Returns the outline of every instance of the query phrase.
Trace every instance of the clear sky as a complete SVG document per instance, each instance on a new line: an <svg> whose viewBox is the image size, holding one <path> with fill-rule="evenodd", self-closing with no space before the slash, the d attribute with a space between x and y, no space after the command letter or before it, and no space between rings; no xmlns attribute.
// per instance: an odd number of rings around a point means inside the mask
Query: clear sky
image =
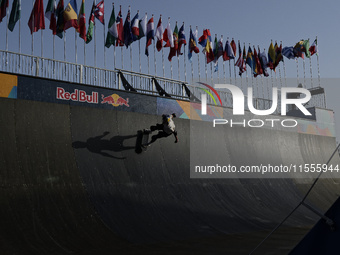
<svg viewBox="0 0 340 255"><path fill-rule="evenodd" d="M215 33L219 37L223 34L225 42L227 37L249 44L268 49L271 40L283 41L283 46L292 46L301 39L310 38L311 44L318 35L318 45L320 56L320 72L322 78L336 78L340 77L338 70L337 44L340 38L336 28L340 21L339 9L340 3L334 0L330 0L323 2L314 0L282 1L263 0L259 1L244 0L234 1L181 1L177 0L167 1L160 0L124 1L115 1L115 15L118 14L119 6L122 5L122 14L125 21L128 7L131 4L131 19L139 9L141 19L147 11L149 19L153 13L156 28L160 13L163 17L163 25L165 29L170 16L172 30L177 20L180 26L184 21L187 40L189 36L189 25L198 26L200 36L204 28L209 28L214 38ZM27 24L33 4L33 0L22 0L21 36L22 46L22 53L31 54L31 37ZM96 20L97 65L101 67L104 63L103 37L104 37L103 25ZM50 22L45 18L46 28L43 33L43 57L52 57L52 35L48 27ZM70 28L66 33L67 61L75 62L75 40L74 29ZM18 23L13 32L8 31L9 51L18 51ZM296 77L296 65L294 60L286 60L287 77ZM93 65L94 40L86 46L87 65ZM83 63L84 48L82 39L77 37L77 53L78 63ZM40 55L40 43L41 31L34 33L34 55ZM1 50L6 48L5 31L6 17L0 25L1 36L0 45ZM63 40L56 37L56 46L57 58L63 60ZM105 21L107 26L112 9L112 1L105 0ZM138 71L138 43L134 42L132 46L133 52L133 63L137 65L135 71ZM130 69L130 51L124 48L124 69ZM106 51L107 65L109 69L113 64L113 47ZM145 37L141 41L142 62L143 68L147 62L144 54L145 44ZM85 0L85 13L88 20L90 14L92 1ZM120 49L117 49L117 67L121 67ZM157 62L161 67L161 53L157 53ZM150 59L153 59L153 48L150 48ZM316 57L312 57L313 69L316 62ZM78 12L81 4L81 0L77 0ZM153 62L150 61L151 70L154 71ZM168 49L165 49L165 60L168 54ZM177 68L176 58L172 65ZM44 0L44 9L48 1ZM158 72L159 68L156 72L161 76L163 72ZM70 1L64 0L66 5ZM10 6L11 10L12 0L10 0ZM308 59L305 64L309 65Z"/></svg>
<svg viewBox="0 0 340 255"><path fill-rule="evenodd" d="M222 34L225 42L227 37L239 40L243 43L259 46L267 51L271 40L282 41L283 46L294 46L299 40L310 38L311 45L317 35L318 39L319 62L321 78L340 78L338 45L340 40L340 34L338 30L340 22L340 2L336 0L321 1L313 0L289 0L285 1L269 0L254 1L250 0L226 1L219 0L201 1L173 0L169 1L159 0L127 1L118 0L114 3L116 17L121 4L124 22L127 14L128 6L131 5L131 20L138 10L140 19L147 12L149 18L154 14L155 29L160 15L162 15L164 30L170 16L171 20L171 28L174 29L176 20L179 28L184 21L187 42L189 38L189 26L198 27L200 37L204 28L209 28L214 39L216 33L219 39ZM106 49L104 53L104 26L96 19L96 65L104 68L104 55L107 69L113 69L113 47ZM32 38L27 24L34 0L22 0L21 27L21 53L31 54ZM53 37L49 25L49 21L45 19L46 28L43 32L43 57L52 58L53 50ZM75 62L75 30L71 28L66 31L66 61ZM162 76L162 53L157 51L154 59L153 45L149 47L150 55L150 74L154 74L156 61L157 75ZM328 106L337 112L339 104L335 95L340 94L339 88L335 84L326 88ZM19 22L12 33L8 29L8 50L18 52ZM297 68L296 61L285 59L285 64L287 77L293 78L297 77ZM132 44L133 71L139 71L139 46L137 41ZM55 49L56 59L64 60L64 41L55 36ZM94 40L86 46L86 65L95 65L94 56ZM84 65L84 41L77 36L77 62ZM0 24L0 49L6 49L6 17ZM145 37L140 40L141 48L141 54L142 72L148 73L148 61L144 54L145 44ZM34 33L34 55L41 56L41 32ZM113 1L105 0L105 29L107 33L107 25L111 14ZM123 48L124 69L130 70L130 49ZM170 76L170 64L167 58L169 50L167 47L164 51L166 78ZM122 68L121 48L116 48L116 68ZM85 0L85 15L88 22L93 1ZM312 77L317 78L317 63L315 55L311 57L312 67ZM172 60L173 70L173 78L178 80L178 63L176 57ZM310 62L306 58L306 76L310 79ZM197 77L197 69L196 65L197 56L193 56L194 76ZM186 59L188 82L191 78L190 64ZM299 78L303 77L302 61L299 59ZM180 60L180 70L183 70L184 61L181 55ZM184 72L180 71L180 79L184 81ZM13 0L9 0L9 12L11 9ZM81 4L81 0L77 0L78 12ZM44 0L44 10L46 7L48 0ZM204 72L204 67L201 63L201 72ZM64 0L66 6L70 1ZM200 52L201 61L204 57Z"/></svg>

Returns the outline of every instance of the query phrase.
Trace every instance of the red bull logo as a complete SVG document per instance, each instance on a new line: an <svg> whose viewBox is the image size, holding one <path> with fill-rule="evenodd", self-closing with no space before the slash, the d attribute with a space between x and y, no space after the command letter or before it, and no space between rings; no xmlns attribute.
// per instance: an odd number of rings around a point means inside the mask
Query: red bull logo
<svg viewBox="0 0 340 255"><path fill-rule="evenodd" d="M113 94L109 96L105 97L102 93L102 104L106 104L105 103L113 105L115 107L121 106L124 105L127 107L129 107L129 99L127 98L125 99L121 97L117 94Z"/></svg>
<svg viewBox="0 0 340 255"><path fill-rule="evenodd" d="M63 88L59 87L57 87L57 93L56 98L62 100L68 100L82 102L98 104L98 93L93 91L91 95L87 95L85 91L76 89L72 93L68 92L66 92Z"/></svg>

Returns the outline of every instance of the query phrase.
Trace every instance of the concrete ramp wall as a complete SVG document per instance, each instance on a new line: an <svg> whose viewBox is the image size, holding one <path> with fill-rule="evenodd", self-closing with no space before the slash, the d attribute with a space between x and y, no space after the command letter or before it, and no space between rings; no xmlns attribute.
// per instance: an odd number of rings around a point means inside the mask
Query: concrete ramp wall
<svg viewBox="0 0 340 255"><path fill-rule="evenodd" d="M19 99L0 98L0 188L0 246L2 254L132 254L144 252L151 254L247 254L299 203L311 184L311 180L295 179L190 179L190 120L182 118L176 119L180 142L175 145L173 136L158 140L143 153L136 152L137 131L160 122L160 116L139 112L119 111L111 108L103 109L70 104L61 104ZM254 163L261 162L261 155L267 154L284 161L301 154L303 162L326 162L335 146L334 137L274 131L270 133L237 129L219 133L224 140L217 149L227 151L230 161ZM258 254L287 254L319 218L301 206L276 234L260 249ZM307 201L319 210L326 211L339 195L338 179L328 178L319 180ZM196 145L211 147L210 138L206 132L206 122L198 122L195 135L201 139ZM276 146L271 151L258 151L272 143ZM290 148L283 143L293 140L296 146ZM334 164L340 162L337 154ZM276 148L279 144L283 145L281 149Z"/></svg>

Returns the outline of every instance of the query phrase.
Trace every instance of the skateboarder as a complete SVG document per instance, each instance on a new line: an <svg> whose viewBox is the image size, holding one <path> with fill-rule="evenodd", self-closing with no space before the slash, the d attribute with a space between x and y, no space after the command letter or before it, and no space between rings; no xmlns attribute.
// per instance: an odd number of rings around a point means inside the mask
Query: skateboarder
<svg viewBox="0 0 340 255"><path fill-rule="evenodd" d="M174 118L176 117L176 114L174 113L170 115L167 115L163 114L162 117L162 124L157 124L153 126L151 126L149 130L147 129L144 130L145 133L150 133L156 130L160 130L159 131L157 135L153 135L151 141L146 145L149 145L156 141L159 138L167 137L173 134L175 138L175 143L178 143L177 130L176 132L175 125L173 119Z"/></svg>

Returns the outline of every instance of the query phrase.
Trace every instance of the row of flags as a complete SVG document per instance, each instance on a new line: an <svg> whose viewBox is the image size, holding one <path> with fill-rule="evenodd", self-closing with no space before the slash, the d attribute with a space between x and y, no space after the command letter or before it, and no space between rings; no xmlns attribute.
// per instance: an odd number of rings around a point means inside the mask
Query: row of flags
<svg viewBox="0 0 340 255"><path fill-rule="evenodd" d="M108 31L105 42L105 46L109 48L112 45L119 46L128 48L132 43L146 36L145 54L149 56L148 49L154 39L157 51L161 51L164 48L170 47L168 58L170 62L173 57L182 55L182 46L187 45L185 33L184 24L178 29L177 22L172 32L169 19L165 30L163 27L161 15L155 28L153 15L148 21L146 13L143 18L139 19L139 11L131 20L131 11L129 7L125 22L123 20L121 6L117 16L115 15L114 3L108 26ZM77 3L76 0L70 0L65 9L64 6L64 0L59 0L57 5L57 0L48 0L47 6L44 13L43 0L36 0L29 19L28 25L32 34L41 29L45 29L45 16L50 22L49 26L53 34L63 38L63 32L72 27L79 33L79 37L88 43L92 40L95 23L95 18L104 25L104 1L100 1L97 5L93 0L90 17L88 21L88 28L86 32L85 0L81 0L81 6L78 13ZM309 40L301 40L293 46L283 48L276 43L271 42L267 54L258 47L258 50L249 46L248 52L244 44L243 49L238 41L238 57L235 64L239 69L239 75L246 71L248 64L254 76L260 75L269 76L267 68L275 71L276 67L283 61L283 56L289 59L309 57L317 52L317 38L310 47ZM214 41L212 41L211 34L209 29L204 29L202 36L198 37L198 30L193 30L190 26L190 33L188 47L188 59L191 61L193 53L199 53L198 44L202 46L202 52L205 55L207 64L213 61L216 72L218 69L218 60L221 56L223 61L236 60L237 51L237 47L233 38L229 43L229 38L223 45L223 36L218 40L216 35ZM8 26L9 31L13 31L16 23L21 18L21 0L13 0ZM0 0L0 23L6 15L6 10L9 5L9 0Z"/></svg>

